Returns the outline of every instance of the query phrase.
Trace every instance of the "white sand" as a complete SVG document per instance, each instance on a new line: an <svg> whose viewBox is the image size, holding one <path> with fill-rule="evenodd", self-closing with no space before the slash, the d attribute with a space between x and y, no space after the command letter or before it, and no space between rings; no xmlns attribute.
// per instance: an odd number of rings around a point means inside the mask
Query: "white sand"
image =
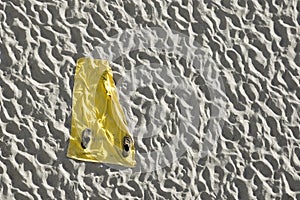
<svg viewBox="0 0 300 200"><path fill-rule="evenodd" d="M272 1L223 1L217 4L206 1L138 1L134 3L120 1L113 3L89 1L59 1L47 2L30 0L20 1L0 1L0 123L0 199L198 199L300 199L300 135L299 130L300 116L300 18L300 3L296 0ZM137 168L128 169L108 164L79 162L66 157L71 121L72 93L76 60L84 55L109 60L114 72L114 77L128 121L129 127L135 139Z"/></svg>

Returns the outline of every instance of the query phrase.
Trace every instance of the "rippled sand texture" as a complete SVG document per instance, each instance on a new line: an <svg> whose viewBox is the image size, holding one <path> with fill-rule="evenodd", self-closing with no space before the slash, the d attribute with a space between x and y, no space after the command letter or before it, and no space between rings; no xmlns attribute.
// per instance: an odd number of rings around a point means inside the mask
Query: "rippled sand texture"
<svg viewBox="0 0 300 200"><path fill-rule="evenodd" d="M299 131L300 113L300 54L300 1L294 0L237 0L214 3L210 1L139 1L135 3L127 1L68 1L37 1L1 0L0 5L0 86L1 90L0 103L0 199L123 199L131 197L144 199L300 199L300 135ZM120 169L115 166L75 161L66 157L71 121L72 92L75 64L78 58L89 55L97 45L105 50L111 48L110 41L114 41L123 56L111 62L115 79L127 84L132 83L140 87L127 92L125 86L118 84L120 94L130 125L136 140L137 158L141 167L132 170ZM125 30L152 30L148 27L160 27L164 30L175 30L203 46L218 66L216 71L224 87L218 93L221 98L217 101L211 98L205 75L197 73L187 59L179 59L188 55L178 52L172 54L142 49L127 53L123 43L128 39L114 36ZM215 131L221 130L216 144L207 155L196 158L203 135L208 134L204 124L209 121L212 113L224 109L223 119L218 122ZM148 153L172 146L182 155L168 154L171 158L155 164L155 157L147 157ZM175 39L167 32L156 37L141 37L151 41L162 37L161 43L171 46ZM173 140L179 137L180 131L189 133L194 139L190 145L182 137L177 147ZM178 68L179 77L166 76L161 66ZM187 91L185 98L194 100L195 105L182 104L180 108L176 102ZM172 87L178 78L191 81L174 92ZM161 130L153 138L143 135L152 130ZM198 120L199 127L193 127L194 120ZM149 67L136 70L139 64ZM131 74L139 74L134 82ZM177 113L185 113L188 120ZM154 168L145 172L148 166ZM184 120L183 126L177 124ZM114 55L114 50L107 54ZM153 61L161 65L156 66Z"/></svg>

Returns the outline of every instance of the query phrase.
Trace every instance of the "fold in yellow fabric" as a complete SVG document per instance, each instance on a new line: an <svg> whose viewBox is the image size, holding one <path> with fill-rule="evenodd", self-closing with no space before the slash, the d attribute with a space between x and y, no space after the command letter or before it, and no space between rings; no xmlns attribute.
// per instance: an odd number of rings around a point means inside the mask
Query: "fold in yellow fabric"
<svg viewBox="0 0 300 200"><path fill-rule="evenodd" d="M74 81L73 96L71 134L67 154L68 157L75 159L86 161L117 164L129 167L134 167L136 163L135 158L135 151L134 142L128 130L125 115L119 102L119 98L113 78L112 71L109 65L108 61L90 58L80 58L77 62Z"/></svg>

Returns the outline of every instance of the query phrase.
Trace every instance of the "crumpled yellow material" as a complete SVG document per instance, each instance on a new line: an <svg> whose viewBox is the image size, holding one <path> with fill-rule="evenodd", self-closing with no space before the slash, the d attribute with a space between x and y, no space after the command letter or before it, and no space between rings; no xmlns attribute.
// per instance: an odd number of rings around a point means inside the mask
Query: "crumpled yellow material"
<svg viewBox="0 0 300 200"><path fill-rule="evenodd" d="M80 58L77 62L74 81L72 113L72 121L71 134L67 154L68 157L75 159L86 161L108 163L132 167L136 165L135 156L135 149L132 138L128 130L125 115L119 102L119 98L113 78L112 71L109 65L108 61L90 58Z"/></svg>

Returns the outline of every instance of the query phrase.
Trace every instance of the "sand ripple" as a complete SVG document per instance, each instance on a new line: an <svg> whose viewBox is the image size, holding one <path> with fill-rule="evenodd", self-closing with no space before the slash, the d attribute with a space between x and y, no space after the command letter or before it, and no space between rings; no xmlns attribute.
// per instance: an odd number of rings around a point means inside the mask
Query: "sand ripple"
<svg viewBox="0 0 300 200"><path fill-rule="evenodd" d="M250 1L238 0L215 3L211 1L143 1L136 3L121 1L80 1L0 1L0 93L0 199L100 199L123 199L127 198L144 199L300 199L300 105L300 2L295 0L271 1ZM66 154L71 122L72 91L76 59L89 54L99 45L107 55L114 55L116 50L123 52L122 56L112 62L121 97L135 136L140 167L134 170L127 170L100 164L79 162L67 158ZM133 37L131 41L115 35L125 30L150 30L159 26L163 31L155 38L150 37L150 41L162 39L155 44L173 47L176 42L167 30L174 30L202 46L218 66L215 72L208 70L209 76L214 77L217 73L222 86L212 92L207 74L199 74L189 61L197 62L198 51L186 55L175 49L173 54L142 49L125 53L128 46L141 44L147 37ZM160 150L166 147L175 147L176 151L168 152L168 159L163 158L159 163L154 160L155 156L147 153ZM179 79L187 81L183 83L156 65L174 67ZM138 76L132 87L121 85L133 83L130 71ZM179 135L184 131L192 141L187 142ZM218 138L212 138L212 130L221 130ZM220 122L211 118L220 114L225 114ZM160 130L155 137L147 136L152 130ZM210 150L208 154L198 157L205 148ZM209 138L217 141L216 146L208 142ZM181 86L185 85L174 92L173 85ZM136 70L138 66L148 66L143 70ZM208 131L208 122L215 128ZM181 95L185 95L185 101L180 101ZM148 165L154 169L145 172ZM193 106L188 102L199 102ZM173 142L176 137L179 143ZM216 99L212 94L221 98Z"/></svg>

